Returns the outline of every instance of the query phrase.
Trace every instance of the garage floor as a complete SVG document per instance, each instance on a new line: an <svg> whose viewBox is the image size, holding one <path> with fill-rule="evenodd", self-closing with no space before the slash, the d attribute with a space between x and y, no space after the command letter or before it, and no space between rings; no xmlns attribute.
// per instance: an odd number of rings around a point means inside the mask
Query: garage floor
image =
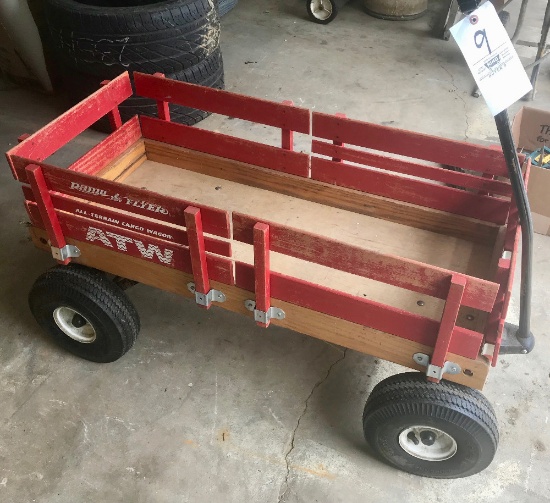
<svg viewBox="0 0 550 503"><path fill-rule="evenodd" d="M133 350L115 364L99 365L80 360L56 348L42 334L29 313L25 299L34 279L54 263L45 253L35 250L28 240L20 190L5 164L1 170L0 335L0 502L16 502L307 502L422 501L550 502L550 366L549 331L550 238L536 235L532 330L538 335L536 351L529 356L502 357L490 376L485 392L496 408L501 430L501 444L493 464L483 474L451 482L424 479L395 471L374 458L364 442L361 427L362 408L370 390L382 378L402 370L394 365L275 327L263 330L244 318L220 309L201 310L187 300L139 285L128 291L142 318L141 336ZM426 17L407 23L382 22L364 14L359 2L346 5L334 23L323 27L306 21L303 1L240 0L239 6L222 20L227 89L275 100L292 99L295 103L318 110L460 139L494 143L497 133L483 100L471 98L472 80L455 43L439 40L431 34L441 22L442 2L434 2ZM0 94L0 148L5 152L23 132L32 132L59 113L55 98L5 85ZM251 128L241 121L210 117L202 126L221 131L232 130L245 137L276 141L277 132ZM523 38L537 40L545 2L532 0ZM550 66L542 69L536 106L550 108ZM91 132L80 137L69 156L97 141L101 135ZM517 286L509 320L517 319Z"/></svg>

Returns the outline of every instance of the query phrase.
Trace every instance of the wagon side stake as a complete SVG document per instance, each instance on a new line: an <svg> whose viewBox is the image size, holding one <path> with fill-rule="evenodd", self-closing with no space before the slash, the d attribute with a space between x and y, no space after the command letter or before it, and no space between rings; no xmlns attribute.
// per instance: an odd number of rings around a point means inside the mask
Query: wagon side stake
<svg viewBox="0 0 550 503"><path fill-rule="evenodd" d="M209 309L213 301L222 302L226 301L226 296L220 291L210 288L210 281L208 272L202 221L200 209L190 206L184 210L185 223L187 230L192 270L194 282L187 283L188 290L195 294L196 303L201 307Z"/></svg>

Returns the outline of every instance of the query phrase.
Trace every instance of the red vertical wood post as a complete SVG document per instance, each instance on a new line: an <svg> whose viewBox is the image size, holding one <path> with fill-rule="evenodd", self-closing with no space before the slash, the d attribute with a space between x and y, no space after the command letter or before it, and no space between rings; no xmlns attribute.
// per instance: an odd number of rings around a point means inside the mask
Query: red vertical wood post
<svg viewBox="0 0 550 503"><path fill-rule="evenodd" d="M119 128L122 124L120 113L120 112L117 105L116 107L111 110L107 115L112 129L112 131L114 131ZM105 80L100 83L101 87L106 85L110 82L109 80Z"/></svg>
<svg viewBox="0 0 550 503"><path fill-rule="evenodd" d="M192 269L195 286L195 291L199 293L206 294L210 291L210 285L207 266L203 230L201 215L198 208L189 206L184 211L185 223L187 230ZM211 306L200 306L208 308Z"/></svg>
<svg viewBox="0 0 550 503"><path fill-rule="evenodd" d="M27 139L30 135L31 134L25 133L21 135L17 138L18 143L20 143Z"/></svg>
<svg viewBox="0 0 550 503"><path fill-rule="evenodd" d="M168 102L161 100L157 100L157 105L158 117L163 120L170 121L170 115L169 106ZM165 74L158 72L157 72L153 74L153 76L158 77L165 78Z"/></svg>
<svg viewBox="0 0 550 503"><path fill-rule="evenodd" d="M337 146L344 146L344 144L342 142L338 141L333 141L333 144ZM338 117L342 118L346 118L346 115L342 113L336 113L335 116ZM342 159L333 157L332 160L332 161L337 162L342 162Z"/></svg>
<svg viewBox="0 0 550 503"><path fill-rule="evenodd" d="M485 173L481 176L486 179L493 180L495 179L495 176L487 173ZM478 191L478 194L481 195L486 196L490 195L489 192L485 191Z"/></svg>
<svg viewBox="0 0 550 503"><path fill-rule="evenodd" d="M28 179L44 225L48 235L51 246L60 249L67 245L56 213L52 201L41 167L34 165L27 165L26 170ZM72 260L68 258L58 263L67 264Z"/></svg>
<svg viewBox="0 0 550 503"><path fill-rule="evenodd" d="M450 279L450 286L449 291L444 308L436 341L430 364L436 366L443 368L445 363L451 340L452 335L458 315L466 284L466 278L458 274L453 274ZM439 379L428 376L428 380L434 382L439 382Z"/></svg>
<svg viewBox="0 0 550 503"><path fill-rule="evenodd" d="M256 310L267 313L271 307L270 302L271 298L270 291L270 261L269 250L270 246L269 229L269 225L259 222L254 225L253 232L254 261L255 281L255 294ZM258 326L269 327L270 321L268 318L266 323L256 322Z"/></svg>
<svg viewBox="0 0 550 503"><path fill-rule="evenodd" d="M281 134L282 132L282 149L293 151L294 149L293 131L288 129L282 129ZM286 100L281 103L289 106L294 106L293 101Z"/></svg>

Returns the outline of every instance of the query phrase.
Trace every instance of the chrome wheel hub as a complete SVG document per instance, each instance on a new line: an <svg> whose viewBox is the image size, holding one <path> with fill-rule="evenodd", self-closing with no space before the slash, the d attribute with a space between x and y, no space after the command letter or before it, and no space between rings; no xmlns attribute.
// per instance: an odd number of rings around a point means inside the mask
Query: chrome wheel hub
<svg viewBox="0 0 550 503"><path fill-rule="evenodd" d="M96 334L95 330L89 321L77 311L68 307L57 307L53 313L53 317L56 324L63 333L75 341L82 343L90 343L94 342L96 338Z"/></svg>
<svg viewBox="0 0 550 503"><path fill-rule="evenodd" d="M331 17L333 9L330 0L310 0L310 5L311 11L314 17L322 21L326 20Z"/></svg>
<svg viewBox="0 0 550 503"><path fill-rule="evenodd" d="M418 425L410 427L402 431L399 435L399 444L403 450L412 456L427 461L444 461L454 456L457 451L457 444L453 437L443 431L433 427L423 426Z"/></svg>

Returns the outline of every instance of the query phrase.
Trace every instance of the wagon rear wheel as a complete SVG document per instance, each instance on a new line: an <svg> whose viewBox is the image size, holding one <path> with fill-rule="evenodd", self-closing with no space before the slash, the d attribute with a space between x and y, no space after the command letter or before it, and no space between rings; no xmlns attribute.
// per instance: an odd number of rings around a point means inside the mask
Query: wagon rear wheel
<svg viewBox="0 0 550 503"><path fill-rule="evenodd" d="M498 445L498 429L495 414L490 404L480 392L464 386L444 381L438 384L427 382L425 376L417 372L394 375L379 383L373 390L365 406L363 417L363 427L366 440L378 455L386 462L404 471L417 475L436 478L457 478L472 475L483 470L491 463Z"/></svg>
<svg viewBox="0 0 550 503"><path fill-rule="evenodd" d="M107 278L102 272L81 266L72 264L67 266L57 266L40 276L34 284L29 295L29 305L32 313L39 324L44 330L59 345L70 352L84 359L96 362L112 362L124 355L134 344L140 329L139 317L135 308L121 288Z"/></svg>

